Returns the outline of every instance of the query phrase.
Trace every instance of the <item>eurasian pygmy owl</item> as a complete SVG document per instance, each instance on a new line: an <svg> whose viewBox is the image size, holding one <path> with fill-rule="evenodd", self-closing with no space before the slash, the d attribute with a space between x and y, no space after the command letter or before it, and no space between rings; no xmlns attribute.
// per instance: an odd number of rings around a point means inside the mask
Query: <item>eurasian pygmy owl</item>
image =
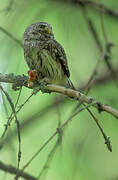
<svg viewBox="0 0 118 180"><path fill-rule="evenodd" d="M30 81L34 81L36 77L40 84L40 80L45 79L46 79L47 83L50 83L63 86L68 87L73 89L74 88L69 78L71 76L70 75L67 63L67 58L64 50L62 46L55 40L51 25L45 22L37 22L39 23L32 24L25 30L24 35L24 56L27 63L30 69ZM29 86L30 86L30 82L29 82Z"/></svg>

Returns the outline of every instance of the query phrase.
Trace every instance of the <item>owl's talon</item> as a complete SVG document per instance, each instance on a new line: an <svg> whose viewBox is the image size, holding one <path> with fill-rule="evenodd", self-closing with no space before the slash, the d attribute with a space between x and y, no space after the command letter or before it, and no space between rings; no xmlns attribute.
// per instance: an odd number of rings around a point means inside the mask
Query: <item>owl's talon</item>
<svg viewBox="0 0 118 180"><path fill-rule="evenodd" d="M42 93L46 93L47 91L45 87L47 84L46 84L42 82L41 82L39 86L40 86L40 89Z"/></svg>
<svg viewBox="0 0 118 180"><path fill-rule="evenodd" d="M40 86L39 84L40 88L40 91L41 89L42 93L52 93L50 91L46 89L46 85L49 84L49 79L47 78L42 78L44 79L40 80Z"/></svg>
<svg viewBox="0 0 118 180"><path fill-rule="evenodd" d="M33 94L35 95L41 90L40 86L37 86L33 88Z"/></svg>
<svg viewBox="0 0 118 180"><path fill-rule="evenodd" d="M44 78L40 80L39 85L40 86L35 86L33 89L33 94L37 94L38 91L39 93L40 89L42 93L52 93L50 91L46 89L47 84L49 84L49 79L48 78Z"/></svg>

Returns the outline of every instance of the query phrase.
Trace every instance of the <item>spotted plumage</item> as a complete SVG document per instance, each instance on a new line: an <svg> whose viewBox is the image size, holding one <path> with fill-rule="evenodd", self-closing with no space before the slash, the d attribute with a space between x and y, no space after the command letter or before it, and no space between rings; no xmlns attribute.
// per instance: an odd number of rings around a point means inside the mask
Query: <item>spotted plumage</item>
<svg viewBox="0 0 118 180"><path fill-rule="evenodd" d="M68 87L73 88L73 86L70 80L69 81L70 74L67 63L67 58L64 50L62 46L55 40L51 25L45 22L37 22L39 23L32 24L25 30L24 35L24 56L27 63L31 71L34 70L36 70L38 74L39 80L39 81L44 78L46 78L48 79L48 83L51 83Z"/></svg>

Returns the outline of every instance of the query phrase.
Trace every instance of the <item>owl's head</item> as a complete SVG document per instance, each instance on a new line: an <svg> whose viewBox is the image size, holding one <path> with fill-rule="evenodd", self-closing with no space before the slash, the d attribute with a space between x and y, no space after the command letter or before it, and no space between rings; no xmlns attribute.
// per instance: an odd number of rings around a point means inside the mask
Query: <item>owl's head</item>
<svg viewBox="0 0 118 180"><path fill-rule="evenodd" d="M54 36L51 25L46 22L37 22L39 23L32 24L29 26L27 28L24 33L24 40L46 40L50 38L53 39L54 37Z"/></svg>

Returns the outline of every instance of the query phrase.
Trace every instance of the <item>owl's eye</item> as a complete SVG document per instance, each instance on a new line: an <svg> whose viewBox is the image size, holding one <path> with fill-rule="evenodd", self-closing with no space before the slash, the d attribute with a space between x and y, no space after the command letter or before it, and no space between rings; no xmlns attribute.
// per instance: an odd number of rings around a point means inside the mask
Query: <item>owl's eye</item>
<svg viewBox="0 0 118 180"><path fill-rule="evenodd" d="M40 25L40 28L43 29L46 27L44 25Z"/></svg>

